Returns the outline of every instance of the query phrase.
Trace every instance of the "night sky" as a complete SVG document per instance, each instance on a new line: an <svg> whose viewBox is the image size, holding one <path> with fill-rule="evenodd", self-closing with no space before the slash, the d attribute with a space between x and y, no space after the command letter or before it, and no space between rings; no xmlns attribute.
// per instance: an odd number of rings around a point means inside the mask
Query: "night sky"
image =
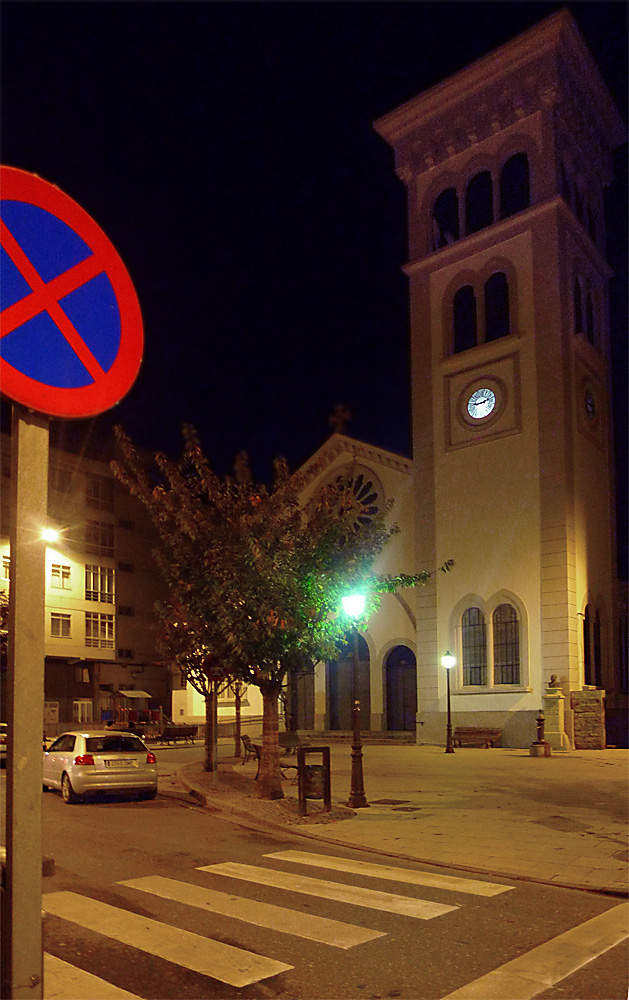
<svg viewBox="0 0 629 1000"><path fill-rule="evenodd" d="M392 152L372 129L373 121L562 7L553 3L400 3L4 2L2 6L2 162L37 174L59 186L94 217L122 255L137 290L145 322L145 358L135 386L117 408L93 421L54 422L53 439L72 446L81 436L97 443L118 420L140 446L176 452L184 420L197 425L206 451L218 472L227 472L237 450L248 449L256 476L267 478L274 455L284 454L295 468L329 436L328 414L341 401L355 413L347 433L371 443L411 456L409 388L407 282L399 268L406 260L406 195L394 173ZM610 195L610 258L620 275L612 291L620 461L619 492L626 492L626 252L626 149L616 157L620 177ZM627 9L625 3L572 3L571 10L622 113L627 106Z"/></svg>

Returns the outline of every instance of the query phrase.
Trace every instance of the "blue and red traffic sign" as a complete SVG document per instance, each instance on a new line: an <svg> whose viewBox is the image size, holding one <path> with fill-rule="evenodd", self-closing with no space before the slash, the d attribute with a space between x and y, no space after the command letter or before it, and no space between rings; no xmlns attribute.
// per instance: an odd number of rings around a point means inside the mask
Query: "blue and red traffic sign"
<svg viewBox="0 0 629 1000"><path fill-rule="evenodd" d="M117 403L131 387L140 367L143 345L142 317L133 284L118 253L97 224L76 202L50 183L18 169L1 166L0 177L0 388L9 398L37 411L60 417L88 417L103 412Z"/></svg>

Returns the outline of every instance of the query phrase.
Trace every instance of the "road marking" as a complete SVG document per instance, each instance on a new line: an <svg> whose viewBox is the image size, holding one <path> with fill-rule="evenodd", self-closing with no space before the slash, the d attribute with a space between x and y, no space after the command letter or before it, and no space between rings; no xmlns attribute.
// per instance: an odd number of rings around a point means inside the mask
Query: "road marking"
<svg viewBox="0 0 629 1000"><path fill-rule="evenodd" d="M75 1000L79 997L84 1000L142 1000L137 995L120 988L96 976L70 964L48 953L44 953L44 977L43 992L44 1000Z"/></svg>
<svg viewBox="0 0 629 1000"><path fill-rule="evenodd" d="M629 903L622 903L541 945L449 994L442 1000L504 1000L505 996L512 1000L529 1000L556 984L605 952L629 937Z"/></svg>
<svg viewBox="0 0 629 1000"><path fill-rule="evenodd" d="M198 870L245 880L254 883L328 899L422 919L430 919L459 908L455 906L439 904L432 902L354 886L252 866L226 862L226 863L201 867Z"/></svg>
<svg viewBox="0 0 629 1000"><path fill-rule="evenodd" d="M514 886L504 885L453 876L435 874L362 861L352 861L343 858L291 850L264 855L269 858L314 866L408 884L426 886L490 897L511 890Z"/></svg>
<svg viewBox="0 0 629 1000"><path fill-rule="evenodd" d="M88 897L65 891L43 895L43 908L49 913L178 965L236 987L242 987L289 970L294 967L252 953L110 905Z"/></svg>
<svg viewBox="0 0 629 1000"><path fill-rule="evenodd" d="M379 937L386 936L384 932L364 928L332 919L321 917L250 899L230 895L207 888L162 877L156 876L122 881L118 884L144 891L158 896L241 920L258 926L344 949L348 949Z"/></svg>

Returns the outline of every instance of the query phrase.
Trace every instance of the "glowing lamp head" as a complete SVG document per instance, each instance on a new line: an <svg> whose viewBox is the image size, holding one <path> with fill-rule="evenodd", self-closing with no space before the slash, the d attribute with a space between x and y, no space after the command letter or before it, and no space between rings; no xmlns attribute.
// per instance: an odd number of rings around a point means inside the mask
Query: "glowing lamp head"
<svg viewBox="0 0 629 1000"><path fill-rule="evenodd" d="M54 542L58 541L59 537L59 532L52 528L46 528L42 530L41 535L42 539L47 542Z"/></svg>
<svg viewBox="0 0 629 1000"><path fill-rule="evenodd" d="M365 597L361 594L351 594L343 597L342 600L343 611L350 617L354 619L360 618L364 612L365 606Z"/></svg>
<svg viewBox="0 0 629 1000"><path fill-rule="evenodd" d="M448 670L452 669L455 665L457 659L448 651L441 657L441 662L444 668Z"/></svg>

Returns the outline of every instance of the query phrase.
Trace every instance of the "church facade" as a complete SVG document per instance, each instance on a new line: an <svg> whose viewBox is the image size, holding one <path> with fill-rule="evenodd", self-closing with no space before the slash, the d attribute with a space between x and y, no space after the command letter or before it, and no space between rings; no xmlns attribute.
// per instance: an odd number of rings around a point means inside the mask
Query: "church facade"
<svg viewBox="0 0 629 1000"><path fill-rule="evenodd" d="M550 687L563 698L566 747L574 744L576 693L618 690L614 602L615 563L608 284L612 274L605 257L604 190L611 180L611 153L627 139L624 126L570 14L564 10L376 122L375 129L394 150L396 173L408 190L409 261L403 268L409 280L413 433L413 462L335 434L314 458L329 463L308 491L343 470L371 500L396 498L394 518L402 530L383 555L382 573L434 570L448 558L456 563L451 574L436 573L428 586L387 598L362 635L360 659L362 719L373 730L410 731L420 743L444 740L447 677L440 660L447 650L457 659L450 676L453 724L500 727L503 746L526 746L536 738L536 718ZM292 691L292 718L296 729L349 730L348 662L320 665Z"/></svg>

